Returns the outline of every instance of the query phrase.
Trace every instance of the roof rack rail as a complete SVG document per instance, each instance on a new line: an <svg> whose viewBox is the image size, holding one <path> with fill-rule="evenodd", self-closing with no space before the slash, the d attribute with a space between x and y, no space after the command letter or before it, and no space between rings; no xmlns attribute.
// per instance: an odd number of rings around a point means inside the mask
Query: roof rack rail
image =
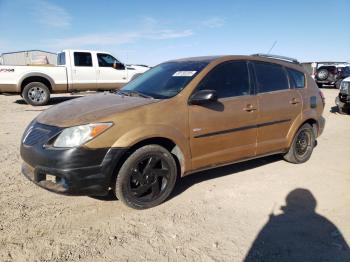
<svg viewBox="0 0 350 262"><path fill-rule="evenodd" d="M264 57L269 58L280 60L286 61L292 63L296 64L300 64L300 63L297 59L283 56L278 55L266 54L258 53L256 54L252 54L252 56Z"/></svg>

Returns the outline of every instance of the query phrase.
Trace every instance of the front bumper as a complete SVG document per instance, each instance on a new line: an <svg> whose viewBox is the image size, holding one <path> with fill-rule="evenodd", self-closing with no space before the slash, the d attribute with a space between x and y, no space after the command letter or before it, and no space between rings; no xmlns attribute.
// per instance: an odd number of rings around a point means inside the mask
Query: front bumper
<svg viewBox="0 0 350 262"><path fill-rule="evenodd" d="M28 143L22 140L20 151L23 160L22 169L23 175L39 186L53 192L69 195L90 195L101 196L107 194L117 165L119 161L126 149L116 148L112 148L90 149L82 147L63 149L48 147L44 146L51 135L48 134L46 138L35 136L37 142L33 142L29 139ZM52 130L52 133L57 133L57 128L36 123L35 122L34 127L46 130Z"/></svg>

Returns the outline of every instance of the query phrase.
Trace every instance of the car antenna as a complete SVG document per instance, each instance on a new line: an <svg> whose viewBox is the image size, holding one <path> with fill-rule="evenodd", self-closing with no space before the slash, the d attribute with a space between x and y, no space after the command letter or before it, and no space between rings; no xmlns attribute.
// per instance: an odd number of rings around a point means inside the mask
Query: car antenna
<svg viewBox="0 0 350 262"><path fill-rule="evenodd" d="M270 53L277 43L277 41L276 39L267 53L267 54L271 54Z"/></svg>

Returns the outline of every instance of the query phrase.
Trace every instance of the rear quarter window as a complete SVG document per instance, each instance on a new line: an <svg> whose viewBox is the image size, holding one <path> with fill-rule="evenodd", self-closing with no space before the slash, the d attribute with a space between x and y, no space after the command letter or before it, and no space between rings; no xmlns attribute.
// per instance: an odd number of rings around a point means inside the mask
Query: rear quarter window
<svg viewBox="0 0 350 262"><path fill-rule="evenodd" d="M257 88L259 93L263 93L276 91L285 90L289 89L289 86L287 77L285 71L282 66L276 64L265 62L254 62L254 67L256 76L257 84Z"/></svg>
<svg viewBox="0 0 350 262"><path fill-rule="evenodd" d="M290 82L291 88L304 88L305 86L305 77L303 73L299 71L288 68L286 69L287 71Z"/></svg>
<svg viewBox="0 0 350 262"><path fill-rule="evenodd" d="M66 63L66 61L65 52L62 52L58 54L57 59L57 65L65 65Z"/></svg>

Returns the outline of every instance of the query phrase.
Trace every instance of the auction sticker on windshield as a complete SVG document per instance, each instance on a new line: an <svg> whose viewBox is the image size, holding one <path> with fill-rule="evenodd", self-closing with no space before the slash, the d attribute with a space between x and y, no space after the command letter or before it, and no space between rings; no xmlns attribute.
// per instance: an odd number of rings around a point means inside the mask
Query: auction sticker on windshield
<svg viewBox="0 0 350 262"><path fill-rule="evenodd" d="M197 71L178 71L174 73L173 76L178 77L190 77L194 75Z"/></svg>

